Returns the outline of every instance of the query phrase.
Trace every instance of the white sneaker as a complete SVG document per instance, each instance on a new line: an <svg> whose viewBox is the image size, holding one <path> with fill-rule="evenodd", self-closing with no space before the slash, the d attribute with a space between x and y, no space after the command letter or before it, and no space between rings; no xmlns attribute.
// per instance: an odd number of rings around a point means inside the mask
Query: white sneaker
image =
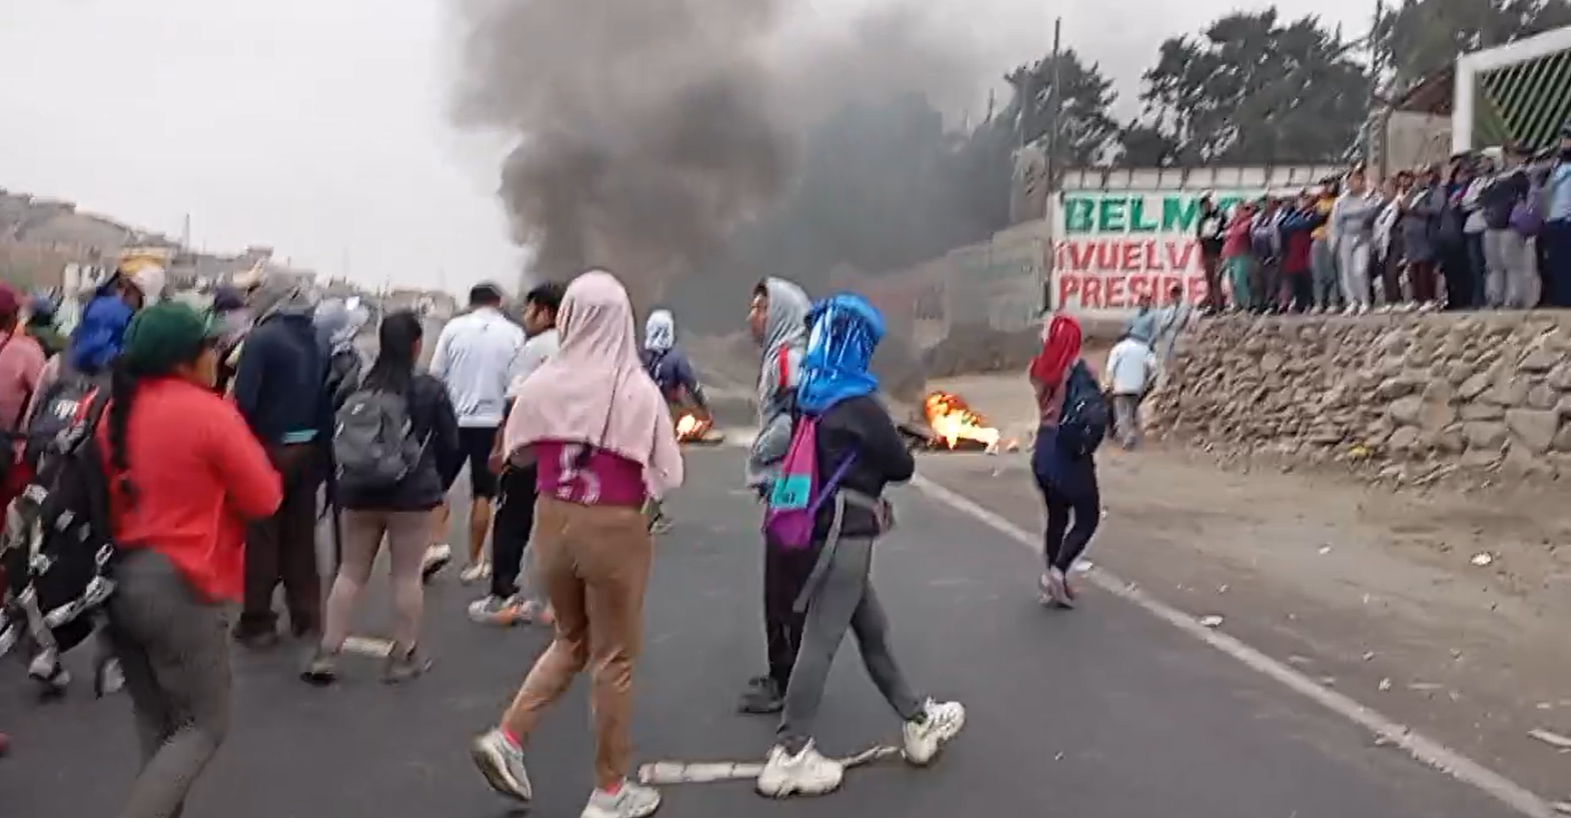
<svg viewBox="0 0 1571 818"><path fill-rule="evenodd" d="M644 818L655 812L661 804L661 796L656 789L625 780L615 794L596 789L591 795L581 814L581 818Z"/></svg>
<svg viewBox="0 0 1571 818"><path fill-rule="evenodd" d="M460 582L463 584L472 584L489 579L491 572L491 566L487 563L482 561L468 565L460 574Z"/></svg>
<svg viewBox="0 0 1571 818"><path fill-rule="evenodd" d="M1370 312L1370 308L1368 304L1360 304L1357 308L1357 314L1361 316L1366 315Z"/></svg>
<svg viewBox="0 0 1571 818"><path fill-rule="evenodd" d="M960 702L935 702L929 698L923 705L925 718L919 721L908 721L903 727L903 748L906 761L915 766L925 766L931 763L943 745L955 737L965 724L965 708Z"/></svg>
<svg viewBox="0 0 1571 818"><path fill-rule="evenodd" d="M423 558L421 572L423 582L429 582L450 563L452 554L450 546L444 543L439 543L429 546Z"/></svg>
<svg viewBox="0 0 1571 818"><path fill-rule="evenodd" d="M523 751L506 738L499 729L493 729L474 740L471 747L471 755L476 765L491 787L499 793L524 801L532 800L532 788L524 763Z"/></svg>
<svg viewBox="0 0 1571 818"><path fill-rule="evenodd" d="M1040 585L1047 604L1054 605L1065 608L1073 608L1073 601L1067 590L1067 581L1063 572L1055 567L1049 569L1042 579Z"/></svg>
<svg viewBox="0 0 1571 818"><path fill-rule="evenodd" d="M1358 305L1349 303L1343 311L1343 315L1350 316L1357 314L1359 309Z"/></svg>
<svg viewBox="0 0 1571 818"><path fill-rule="evenodd" d="M756 781L756 791L761 795L773 798L783 798L795 795L815 796L829 793L837 789L843 781L844 766L819 754L810 740L799 753L792 755L781 745L771 749L764 769Z"/></svg>

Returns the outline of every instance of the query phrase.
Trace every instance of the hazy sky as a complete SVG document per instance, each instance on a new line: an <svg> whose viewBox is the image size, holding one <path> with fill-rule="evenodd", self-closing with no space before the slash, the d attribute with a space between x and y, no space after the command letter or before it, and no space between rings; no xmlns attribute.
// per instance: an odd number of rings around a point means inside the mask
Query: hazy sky
<svg viewBox="0 0 1571 818"><path fill-rule="evenodd" d="M75 200L84 208L177 236L188 213L195 243L210 250L237 251L247 244L269 245L294 262L371 285L443 286L456 292L486 278L515 282L519 262L493 194L502 146L484 137L457 135L447 122L447 100L455 60L449 0L0 0L0 182L0 187ZM1193 30L1228 10L1269 5L1259 0L1116 0L1055 4L1032 0L921 0L934 28L976 56L979 83L1051 48L1051 14L1064 14L1064 43L1103 65L1131 101L1139 78L1164 36ZM1326 21L1342 21L1349 36L1365 30L1373 5L1369 0L1322 0L1313 7ZM815 0L790 3L801 13L838 21L877 0ZM973 113L981 114L985 98L979 92Z"/></svg>

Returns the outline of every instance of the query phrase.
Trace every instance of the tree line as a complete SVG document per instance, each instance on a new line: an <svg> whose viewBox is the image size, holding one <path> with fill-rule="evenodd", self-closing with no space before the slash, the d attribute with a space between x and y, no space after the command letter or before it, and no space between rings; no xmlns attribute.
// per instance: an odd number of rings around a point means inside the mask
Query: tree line
<svg viewBox="0 0 1571 818"><path fill-rule="evenodd" d="M956 129L919 93L859 103L834 114L806 137L795 188L774 211L737 231L724 256L683 283L705 297L716 282L732 284L738 270L789 276L821 287L842 268L871 274L906 268L962 245L981 241L1009 224L1016 151L1024 144L1046 145L1058 109L1055 157L1060 166L1320 163L1351 159L1372 105L1398 98L1421 80L1442 70L1464 52L1498 45L1571 23L1571 0L1397 0L1370 29L1351 36L1308 15L1292 19L1275 9L1225 15L1196 32L1174 36L1160 44L1154 64L1140 77L1137 115L1125 121L1114 113L1119 94L1101 67L1070 48L1020 66L1006 73L1007 99L980 122Z"/></svg>

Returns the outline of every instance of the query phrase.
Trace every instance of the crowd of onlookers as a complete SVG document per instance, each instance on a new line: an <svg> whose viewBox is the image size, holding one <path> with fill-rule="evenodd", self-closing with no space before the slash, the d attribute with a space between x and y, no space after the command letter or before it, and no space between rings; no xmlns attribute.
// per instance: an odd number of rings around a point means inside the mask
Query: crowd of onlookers
<svg viewBox="0 0 1571 818"><path fill-rule="evenodd" d="M1516 144L1453 156L1448 164L1405 170L1379 182L1361 165L1291 197L1268 196L1227 206L1206 194L1197 229L1208 286L1204 308L1209 312L1312 313L1408 310L1527 309L1537 307L1571 307L1571 125L1567 125L1555 150L1537 153Z"/></svg>

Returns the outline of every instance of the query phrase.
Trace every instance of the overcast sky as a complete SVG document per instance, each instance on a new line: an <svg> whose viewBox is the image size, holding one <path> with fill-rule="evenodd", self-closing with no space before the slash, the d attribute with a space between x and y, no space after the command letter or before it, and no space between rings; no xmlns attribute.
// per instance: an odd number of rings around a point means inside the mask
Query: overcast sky
<svg viewBox="0 0 1571 818"><path fill-rule="evenodd" d="M500 145L453 132L445 115L454 61L449 0L0 0L0 182L0 187L71 199L85 208L176 236L189 213L194 243L214 251L237 251L247 244L269 245L296 263L371 285L441 286L457 292L483 279L516 282L518 258L493 195ZM1195 29L1227 10L1268 6L1258 0L1113 0L1057 4L1033 0L922 0L936 26L978 53L979 81L1051 49L1051 13L1064 13L1064 43L1103 65L1129 99L1162 38ZM1312 7L1326 20L1343 22L1349 36L1364 31L1373 4L1368 0L1323 0ZM875 0L814 0L790 3L806 13L841 19Z"/></svg>

